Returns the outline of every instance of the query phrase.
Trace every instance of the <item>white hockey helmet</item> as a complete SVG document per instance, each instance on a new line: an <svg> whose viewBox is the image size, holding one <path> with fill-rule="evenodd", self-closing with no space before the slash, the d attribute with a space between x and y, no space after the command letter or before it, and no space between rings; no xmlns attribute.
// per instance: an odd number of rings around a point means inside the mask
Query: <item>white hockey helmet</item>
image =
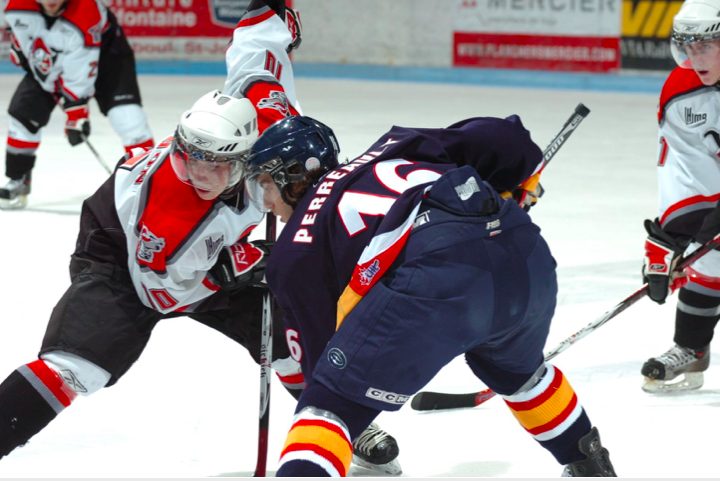
<svg viewBox="0 0 720 481"><path fill-rule="evenodd" d="M686 45L692 43L707 42L720 39L720 0L686 0L674 18L671 39L671 52L678 65L684 68L693 68L686 52Z"/></svg>
<svg viewBox="0 0 720 481"><path fill-rule="evenodd" d="M250 149L259 136L256 111L254 105L246 98L238 99L222 94L218 89L204 95L187 111L183 113L177 127L171 149L171 164L178 178L185 183L197 188L210 191L223 189L223 193L227 193L237 186L243 176L245 164Z"/></svg>

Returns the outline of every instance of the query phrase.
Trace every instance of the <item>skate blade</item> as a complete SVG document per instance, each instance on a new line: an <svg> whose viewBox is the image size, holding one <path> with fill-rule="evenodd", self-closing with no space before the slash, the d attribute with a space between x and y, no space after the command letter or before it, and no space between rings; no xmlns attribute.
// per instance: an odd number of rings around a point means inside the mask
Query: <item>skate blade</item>
<svg viewBox="0 0 720 481"><path fill-rule="evenodd" d="M402 474L402 469L397 459L385 464L373 464L366 461L362 459L355 455L353 455L352 459L352 463L358 466L369 470L375 472L373 473L388 475L398 475Z"/></svg>
<svg viewBox="0 0 720 481"><path fill-rule="evenodd" d="M23 209L28 205L27 195L21 195L11 199L0 199L0 210L18 210Z"/></svg>
<svg viewBox="0 0 720 481"><path fill-rule="evenodd" d="M703 372L693 372L691 373L683 373L681 378L676 380L668 381L652 379L645 377L643 381L642 390L649 393L665 393L691 390L698 389L703 385L704 381Z"/></svg>

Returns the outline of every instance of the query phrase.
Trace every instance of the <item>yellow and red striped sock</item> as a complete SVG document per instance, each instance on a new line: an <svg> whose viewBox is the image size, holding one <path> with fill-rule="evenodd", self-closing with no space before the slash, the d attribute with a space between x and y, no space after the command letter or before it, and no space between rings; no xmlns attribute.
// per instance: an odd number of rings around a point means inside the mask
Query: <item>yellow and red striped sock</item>
<svg viewBox="0 0 720 481"><path fill-rule="evenodd" d="M554 455L562 464L566 464L561 460L577 458L578 451L577 443L581 436L589 432L592 426L572 387L560 370L546 362L546 372L534 386L528 390L508 396L502 396L508 406L523 428Z"/></svg>
<svg viewBox="0 0 720 481"><path fill-rule="evenodd" d="M351 463L353 449L349 433L344 423L334 414L311 407L306 407L296 415L282 451L279 469L277 473L277 477L292 476L323 476L345 477Z"/></svg>

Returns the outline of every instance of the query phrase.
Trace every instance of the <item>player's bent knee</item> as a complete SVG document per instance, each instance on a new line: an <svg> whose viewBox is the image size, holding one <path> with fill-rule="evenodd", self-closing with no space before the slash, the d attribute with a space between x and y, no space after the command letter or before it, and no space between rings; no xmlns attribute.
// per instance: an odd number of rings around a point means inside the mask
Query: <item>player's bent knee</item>
<svg viewBox="0 0 720 481"><path fill-rule="evenodd" d="M29 123L16 118L10 115L8 126L8 143L7 147L9 151L21 154L30 155L34 154L41 140L40 127L32 129L28 128Z"/></svg>
<svg viewBox="0 0 720 481"><path fill-rule="evenodd" d="M353 448L349 432L345 423L332 412L319 409L313 406L307 406L296 414L281 454L279 469L277 473L277 477L294 476L304 476L308 477L323 476L346 476L352 460Z"/></svg>
<svg viewBox="0 0 720 481"><path fill-rule="evenodd" d="M110 380L111 374L102 368L93 363L73 354L58 350L42 354L41 358L49 368L53 370L63 381L68 388L74 392L83 396L87 396L103 388Z"/></svg>

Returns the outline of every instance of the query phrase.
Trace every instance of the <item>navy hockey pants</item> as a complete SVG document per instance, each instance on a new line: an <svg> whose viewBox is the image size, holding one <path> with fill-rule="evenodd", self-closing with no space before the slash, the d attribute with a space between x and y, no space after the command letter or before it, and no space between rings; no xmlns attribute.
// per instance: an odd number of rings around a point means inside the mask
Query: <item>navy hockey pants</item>
<svg viewBox="0 0 720 481"><path fill-rule="evenodd" d="M513 394L526 382L543 362L543 350L556 303L557 285L554 260L539 230L517 206L507 202L502 209L503 230L490 236L488 217L452 216L438 223L431 222L414 229L402 253L392 268L347 317L319 360L313 374L314 379L340 396L374 409L396 410L433 378L438 371L457 356L465 354L471 369L486 385L499 394Z"/></svg>

